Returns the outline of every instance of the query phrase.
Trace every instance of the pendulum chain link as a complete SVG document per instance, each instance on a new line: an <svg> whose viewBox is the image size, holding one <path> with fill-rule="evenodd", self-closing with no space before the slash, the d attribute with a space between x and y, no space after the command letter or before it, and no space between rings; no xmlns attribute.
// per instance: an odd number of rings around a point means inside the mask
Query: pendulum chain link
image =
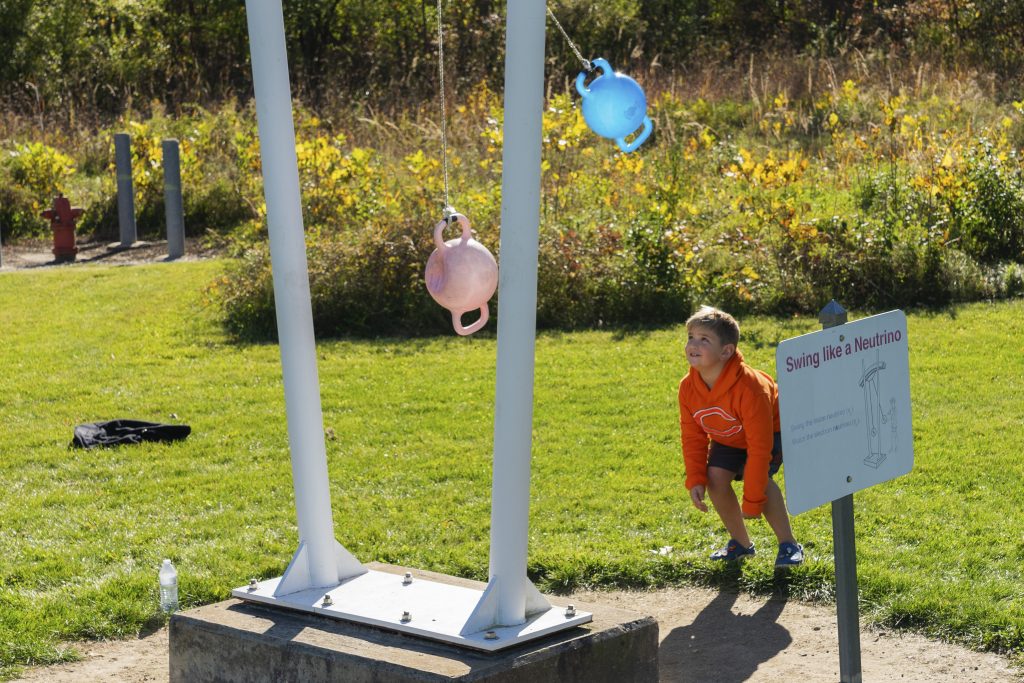
<svg viewBox="0 0 1024 683"><path fill-rule="evenodd" d="M547 13L550 17L567 42L569 46L575 55L580 61L585 71L589 72L593 70L593 66L591 62L582 56L582 54L566 32L549 7L547 9Z"/></svg>
<svg viewBox="0 0 1024 683"><path fill-rule="evenodd" d="M447 220L454 211L450 204L449 195L448 162L447 124L446 101L444 74L443 20L442 7L442 0L437 0L438 41L439 77L441 116L441 134L444 189L444 216Z"/></svg>

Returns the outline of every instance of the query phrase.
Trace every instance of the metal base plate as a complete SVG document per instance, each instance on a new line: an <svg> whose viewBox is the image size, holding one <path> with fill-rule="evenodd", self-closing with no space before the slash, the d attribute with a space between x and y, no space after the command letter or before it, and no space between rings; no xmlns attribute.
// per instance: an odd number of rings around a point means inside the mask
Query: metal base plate
<svg viewBox="0 0 1024 683"><path fill-rule="evenodd" d="M315 588L275 597L274 592L281 577L260 582L254 587L241 587L232 591L232 597L375 626L484 651L496 651L559 631L575 627L592 621L592 612L567 612L566 607L553 606L548 610L529 616L524 624L512 626L495 626L482 631L466 634L461 633L484 593L480 590L414 577L409 581L393 573L370 570L364 574L351 578L332 588ZM325 606L325 595L331 598Z"/></svg>

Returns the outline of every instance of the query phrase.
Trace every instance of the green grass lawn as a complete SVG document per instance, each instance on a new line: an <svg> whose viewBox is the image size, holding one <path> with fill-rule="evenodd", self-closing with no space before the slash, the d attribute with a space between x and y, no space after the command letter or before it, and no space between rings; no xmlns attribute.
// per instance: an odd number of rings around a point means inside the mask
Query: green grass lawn
<svg viewBox="0 0 1024 683"><path fill-rule="evenodd" d="M208 261L128 267L51 268L0 275L0 680L22 665L54 662L76 656L62 644L79 639L127 637L160 626L156 572L163 556L176 562L183 607L218 601L250 578L279 576L298 545L278 347L235 344L219 330L214 311L201 304L201 288L220 273L223 263ZM657 586L691 583L756 591L786 590L797 598L828 601L832 594L831 519L825 506L793 520L810 560L786 578L775 577L769 557L759 557L737 572L712 566L705 556L726 539L716 516L693 510L683 487L675 389L684 370L681 327L639 332L542 333L537 340L529 568L533 579L547 591L587 586ZM864 618L922 630L979 647L1019 651L1024 645L1024 543L1024 460L1020 457L1024 388L1024 301L909 315L915 451L913 473L856 495L859 573ZM496 343L490 337L321 342L319 362L336 537L360 559L395 563L482 579L487 574ZM186 442L83 451L67 449L75 424L114 418L185 422L194 428ZM751 364L774 371L774 347L780 340L819 328L815 319L745 319L741 346ZM762 547L771 547L771 531L759 520L751 532Z"/></svg>

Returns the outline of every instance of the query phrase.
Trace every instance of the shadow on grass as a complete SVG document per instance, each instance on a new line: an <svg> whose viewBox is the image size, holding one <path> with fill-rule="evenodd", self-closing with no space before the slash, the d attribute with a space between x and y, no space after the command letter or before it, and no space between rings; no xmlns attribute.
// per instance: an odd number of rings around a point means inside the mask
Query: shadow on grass
<svg viewBox="0 0 1024 683"><path fill-rule="evenodd" d="M545 592L562 595L579 590L645 590L687 586L693 586L734 593L745 593L757 596L784 596L789 599L820 603L834 600L834 572L831 562L812 560L799 567L790 569L778 569L751 561L744 566L732 563L724 564L704 559L666 558L652 562L627 560L620 563L609 563L593 560L548 565L531 562L528 572L529 578Z"/></svg>

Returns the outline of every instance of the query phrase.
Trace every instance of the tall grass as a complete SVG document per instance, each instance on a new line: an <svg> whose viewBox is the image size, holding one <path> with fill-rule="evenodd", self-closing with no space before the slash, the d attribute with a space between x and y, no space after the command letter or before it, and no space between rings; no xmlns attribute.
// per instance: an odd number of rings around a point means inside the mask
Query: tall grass
<svg viewBox="0 0 1024 683"><path fill-rule="evenodd" d="M251 577L279 576L298 545L278 349L272 344L233 344L200 294L224 265L215 261L132 267L79 267L5 273L0 278L0 491L0 672L10 677L20 665L60 661L76 655L62 643L82 639L127 637L160 626L156 573L163 556L178 565L183 608L220 600ZM716 518L692 510L683 487L675 390L684 368L679 325L643 331L547 332L537 339L528 574L545 590L591 587L655 587L690 583L759 592L787 589L793 597L829 602L833 593L831 526L826 507L795 517L795 531L808 550L808 563L782 578L761 558L735 572L713 565L706 556L726 539ZM1024 645L1020 529L1024 507L1018 452L1024 301L978 304L909 315L915 456L913 473L856 495L859 575L865 621L916 629L981 648L1018 652ZM486 336L323 340L317 347L336 537L363 561L383 561L482 579L487 571L496 340ZM68 450L74 424L120 417L185 423L194 429L187 441L90 451ZM813 317L744 317L741 345L750 363L771 371L778 341L818 328ZM769 528L756 521L752 534L763 545L771 540Z"/></svg>
<svg viewBox="0 0 1024 683"><path fill-rule="evenodd" d="M623 155L588 131L572 96L552 94L544 114L538 322L542 327L575 328L627 323L651 324L681 320L694 302L712 302L737 311L771 313L814 312L820 293L845 293L867 307L927 306L1015 295L1024 253L1024 191L1019 150L1024 136L1024 104L993 102L972 80L889 69L888 75L914 79L909 83L885 81L874 75L855 80L826 60L786 66L751 64L745 78L750 93L738 96L725 85L706 96L693 86L653 90L649 108L656 121L656 136L635 154ZM313 271L335 275L316 284L324 299L336 304L314 310L323 331L354 335L394 321L388 332L436 331L444 324L408 313L422 309L423 290L417 284L418 269L432 247L428 232L438 215L442 191L438 144L410 119L359 122L380 128L371 134L357 125L332 141L314 127L299 143L300 169L309 179L306 220L313 233ZM453 202L473 220L481 241L497 252L503 112L496 94L480 85L453 114ZM246 336L266 329L271 319L268 269L248 263L230 275L222 302L233 329ZM256 246L255 263L265 265L268 256ZM367 138L377 141L372 147L346 146ZM370 276L340 278L339 271ZM888 66L864 61L863 68Z"/></svg>
<svg viewBox="0 0 1024 683"><path fill-rule="evenodd" d="M588 130L579 113L577 97L553 80L544 114L538 320L542 327L579 328L678 321L695 302L711 302L742 313L813 313L820 294L842 293L875 310L1013 296L1020 290L1024 245L1024 186L1021 151L1024 140L1024 106L982 74L948 72L881 53L851 53L842 58L767 59L739 64L713 62L685 74L652 67L643 75L657 133L634 154L624 155ZM343 106L296 109L297 147L319 330L331 334L432 333L444 328L443 316L419 315L429 304L418 280L443 203L438 107L421 103L387 116L358 101ZM189 228L230 242L248 257L215 292L234 331L244 338L267 338L273 320L257 138L251 105L230 103L211 111L196 108L171 116L155 105L151 116L118 123L135 135L135 171L143 235L161 233L160 137L181 137ZM7 235L46 229L37 212L55 187L85 198L84 231L112 231L115 224L109 129L49 135L48 143L12 144L0 168L0 220ZM450 96L451 200L473 223L480 240L496 252L499 246L502 111L500 95L482 83Z"/></svg>

